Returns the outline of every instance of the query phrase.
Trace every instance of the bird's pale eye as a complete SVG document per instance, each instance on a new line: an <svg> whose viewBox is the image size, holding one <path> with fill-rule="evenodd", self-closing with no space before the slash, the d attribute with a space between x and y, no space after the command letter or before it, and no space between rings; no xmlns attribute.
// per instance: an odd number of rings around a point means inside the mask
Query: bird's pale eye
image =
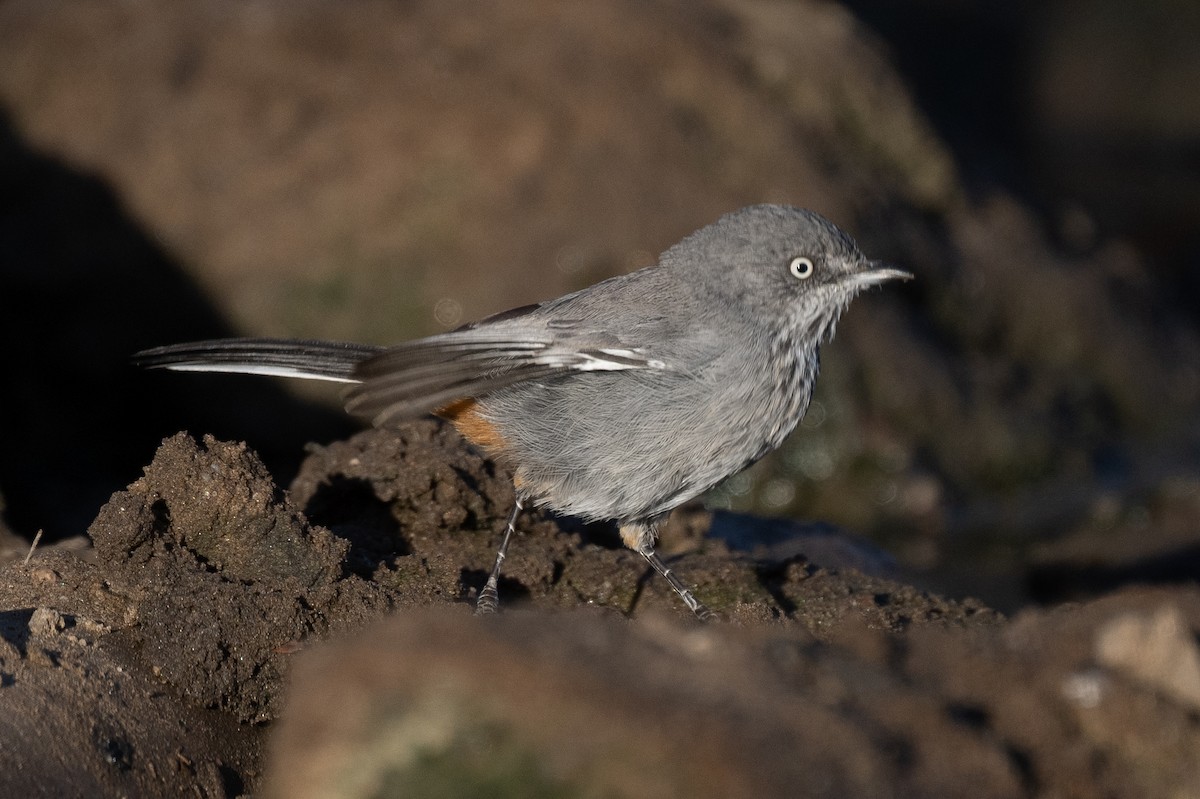
<svg viewBox="0 0 1200 799"><path fill-rule="evenodd" d="M812 276L814 270L814 266L813 262L810 258L802 256L798 256L791 259L789 263L789 270L792 276L798 279L805 280Z"/></svg>

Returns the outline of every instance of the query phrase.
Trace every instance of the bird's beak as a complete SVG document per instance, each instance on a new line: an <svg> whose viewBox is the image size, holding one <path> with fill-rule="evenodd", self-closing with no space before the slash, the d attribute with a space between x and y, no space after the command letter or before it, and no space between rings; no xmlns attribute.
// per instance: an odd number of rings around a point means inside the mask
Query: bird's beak
<svg viewBox="0 0 1200 799"><path fill-rule="evenodd" d="M861 289L880 284L890 280L909 280L915 278L912 273L889 265L879 261L868 261L865 268L845 275L840 282L848 288Z"/></svg>

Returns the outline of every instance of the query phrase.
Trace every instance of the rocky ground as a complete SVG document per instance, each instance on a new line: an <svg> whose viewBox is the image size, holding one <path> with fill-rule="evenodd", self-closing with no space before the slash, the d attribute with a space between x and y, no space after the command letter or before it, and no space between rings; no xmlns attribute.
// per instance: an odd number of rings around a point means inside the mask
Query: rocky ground
<svg viewBox="0 0 1200 799"><path fill-rule="evenodd" d="M1072 205L1063 213L962 175L1002 171L1004 163L960 163L916 105L883 40L838 4L774 0L476 3L36 3L0 5L0 416L0 796L265 796L656 795L1152 797L1200 796L1200 427L1200 349L1186 230L1152 238L1176 248L1167 266ZM868 253L914 270L918 280L856 301L824 355L818 398L799 432L775 455L670 521L660 551L721 619L702 626L609 528L525 513L500 586L504 611L483 620L470 615L512 501L507 476L434 422L359 432L332 396L250 379L137 373L127 357L144 346L238 333L393 341L573 289L633 267L723 211L762 200L812 206L853 232ZM1071 126L1070 77L1094 54L1125 52L1094 40L1121 25L1079 28L1080 52L1050 60L1037 96L1066 142L1113 143ZM1159 129L1153 101L1180 108L1176 93L1138 90L1138 131ZM1186 170L1170 169L1170 219L1195 209ZM1187 142L1189 114L1171 117L1172 142Z"/></svg>
<svg viewBox="0 0 1200 799"><path fill-rule="evenodd" d="M574 528L528 514L500 585L505 608L499 616L474 618L470 604L488 570L511 491L493 465L462 447L450 430L431 421L394 431L370 431L312 453L286 494L246 446L179 435L165 441L142 478L110 499L88 531L95 548L82 553L49 546L0 570L0 670L6 794L17 796L455 796L459 795L872 796L1189 796L1200 784L1200 645L1200 589L1125 589L1089 603L1004 617L975 601L951 601L842 563L856 554L828 549L825 560L734 549L703 534L712 519L702 511L685 512L664 538L674 566L722 620L700 625L638 557L616 545L610 531ZM793 542L803 551L806 531L796 528Z"/></svg>

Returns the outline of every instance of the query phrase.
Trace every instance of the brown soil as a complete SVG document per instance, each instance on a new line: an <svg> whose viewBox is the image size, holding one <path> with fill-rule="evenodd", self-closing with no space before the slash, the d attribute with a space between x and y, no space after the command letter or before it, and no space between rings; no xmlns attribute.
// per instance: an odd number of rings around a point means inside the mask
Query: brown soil
<svg viewBox="0 0 1200 799"><path fill-rule="evenodd" d="M1200 773L1189 753L1200 744L1200 591L1130 591L1067 611L1026 613L1011 622L975 602L952 602L882 577L797 556L767 560L704 537L708 514L688 511L666 535L678 571L724 620L700 626L635 555L613 545L611 530L563 527L555 520L527 514L501 586L505 610L497 617L471 618L470 602L484 580L511 490L503 476L437 422L369 432L313 452L290 491L280 493L256 456L244 446L179 435L165 441L144 476L105 505L89 531L96 547L82 555L51 546L0 570L2 717L8 746L1 781L7 795L240 795L303 796L604 794L873 796L1156 795L1197 787Z"/></svg>

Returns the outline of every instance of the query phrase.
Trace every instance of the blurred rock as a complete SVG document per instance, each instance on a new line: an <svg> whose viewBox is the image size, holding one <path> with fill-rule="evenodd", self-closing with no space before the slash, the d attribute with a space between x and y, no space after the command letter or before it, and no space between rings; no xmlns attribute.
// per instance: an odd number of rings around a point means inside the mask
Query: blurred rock
<svg viewBox="0 0 1200 799"><path fill-rule="evenodd" d="M265 782L266 796L538 795L931 796L1097 795L1139 797L1189 795L1200 786L1200 766L1191 754L1200 742L1200 716L1185 705L1147 700L1147 691L1130 681L1109 679L1093 658L1092 644L1120 613L1140 614L1168 603L1185 626L1200 622L1200 594L1193 590L1130 591L1065 611L1027 613L1009 625L956 629L924 627L899 636L849 621L820 643L797 629L772 625L706 626L648 615L632 623L589 609L557 614L512 613L480 621L463 612L423 610L405 614L300 655L287 708L271 745Z"/></svg>
<svg viewBox="0 0 1200 799"><path fill-rule="evenodd" d="M1126 613L1114 618L1097 631L1095 647L1096 656L1101 665L1115 670L1195 710L1200 711L1200 644L1197 640L1197 633L1190 628L1178 607L1165 605L1150 615Z"/></svg>
<svg viewBox="0 0 1200 799"><path fill-rule="evenodd" d="M1019 780L1004 754L944 720L940 730L951 735L914 744L894 740L886 729L888 708L864 697L848 700L856 680L837 677L832 662L854 656L839 647L825 651L805 635L779 630L700 627L649 617L634 625L591 612L552 615L515 613L483 621L458 613L423 611L396 617L348 641L339 641L304 655L295 672L293 701L274 736L266 780L268 797L324 797L597 795L614 796L880 796L911 791L933 795L1007 796L1018 790ZM855 664L874 699L892 690L904 695L912 713L935 723L941 709L895 682L876 662ZM913 761L906 756L910 746L931 747Z"/></svg>

